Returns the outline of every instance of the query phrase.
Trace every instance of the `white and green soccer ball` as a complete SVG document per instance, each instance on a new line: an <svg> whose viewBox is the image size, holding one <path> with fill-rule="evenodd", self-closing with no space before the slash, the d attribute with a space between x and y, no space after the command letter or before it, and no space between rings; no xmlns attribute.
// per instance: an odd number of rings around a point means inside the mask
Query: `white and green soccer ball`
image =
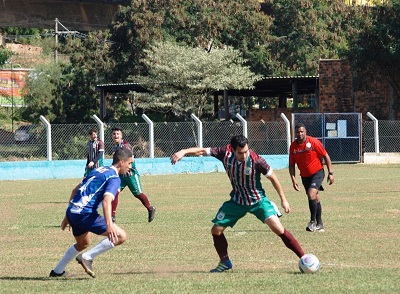
<svg viewBox="0 0 400 294"><path fill-rule="evenodd" d="M302 273L313 273L317 272L320 267L321 264L319 260L315 255L311 254L306 254L300 258L299 263L299 268Z"/></svg>

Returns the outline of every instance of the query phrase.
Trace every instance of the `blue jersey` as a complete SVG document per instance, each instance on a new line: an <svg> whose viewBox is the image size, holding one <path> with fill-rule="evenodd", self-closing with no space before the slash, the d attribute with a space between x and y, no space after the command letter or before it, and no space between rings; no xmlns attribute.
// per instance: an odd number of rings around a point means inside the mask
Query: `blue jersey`
<svg viewBox="0 0 400 294"><path fill-rule="evenodd" d="M105 194L111 195L113 200L118 190L121 182L116 169L111 166L107 167L100 167L92 171L88 176L83 179L77 192L69 203L68 210L74 214L87 214L98 213L97 210L102 204Z"/></svg>

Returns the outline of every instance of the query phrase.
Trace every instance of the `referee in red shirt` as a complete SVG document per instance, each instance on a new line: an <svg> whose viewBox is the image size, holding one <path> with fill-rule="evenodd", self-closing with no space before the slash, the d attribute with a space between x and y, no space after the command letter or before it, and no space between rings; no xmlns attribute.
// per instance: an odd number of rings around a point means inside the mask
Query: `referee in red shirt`
<svg viewBox="0 0 400 294"><path fill-rule="evenodd" d="M295 126L296 138L292 143L290 147L289 160L289 171L294 189L297 191L301 191L296 180L295 171L295 164L297 164L304 187L308 198L310 214L310 221L306 227L306 231L315 232L315 231L324 232L324 227L321 216L322 214L322 209L320 201L320 196L318 191L323 191L322 183L324 179L325 175L322 159L323 158L328 169L328 174L327 181L330 185L334 183L334 178L331 159L321 142L316 138L307 135L306 127L303 123L299 123Z"/></svg>

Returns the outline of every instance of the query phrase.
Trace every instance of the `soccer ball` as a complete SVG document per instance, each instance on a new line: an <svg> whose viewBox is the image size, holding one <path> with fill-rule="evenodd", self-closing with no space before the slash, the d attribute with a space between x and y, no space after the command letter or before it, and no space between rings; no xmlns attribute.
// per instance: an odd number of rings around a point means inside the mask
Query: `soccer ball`
<svg viewBox="0 0 400 294"><path fill-rule="evenodd" d="M315 255L311 254L306 254L300 258L299 263L299 268L302 273L313 273L317 272L321 265L319 260Z"/></svg>

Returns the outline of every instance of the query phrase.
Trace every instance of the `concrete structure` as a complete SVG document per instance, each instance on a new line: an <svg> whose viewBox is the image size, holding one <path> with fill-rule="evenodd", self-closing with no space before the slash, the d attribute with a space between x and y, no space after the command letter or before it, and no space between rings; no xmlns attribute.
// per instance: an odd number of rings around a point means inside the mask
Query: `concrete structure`
<svg viewBox="0 0 400 294"><path fill-rule="evenodd" d="M52 179L81 178L83 177L86 160L62 160L58 161L29 161L7 162L0 162L0 180L35 180ZM222 163L218 160L212 157L185 157L177 164L173 166L170 162L170 158L139 158L135 159L137 164L138 169L142 175L164 175L169 174L194 173L225 172ZM287 168L288 164L288 155L270 155L268 156L263 156L274 169L280 169ZM104 165L111 165L111 159L105 159Z"/></svg>
<svg viewBox="0 0 400 294"><path fill-rule="evenodd" d="M0 5L0 27L15 27L36 28L51 29L55 27L55 19L58 18L60 22L70 30L88 31L93 30L104 30L110 25L118 8L118 5L128 3L128 0L36 0L3 0Z"/></svg>

